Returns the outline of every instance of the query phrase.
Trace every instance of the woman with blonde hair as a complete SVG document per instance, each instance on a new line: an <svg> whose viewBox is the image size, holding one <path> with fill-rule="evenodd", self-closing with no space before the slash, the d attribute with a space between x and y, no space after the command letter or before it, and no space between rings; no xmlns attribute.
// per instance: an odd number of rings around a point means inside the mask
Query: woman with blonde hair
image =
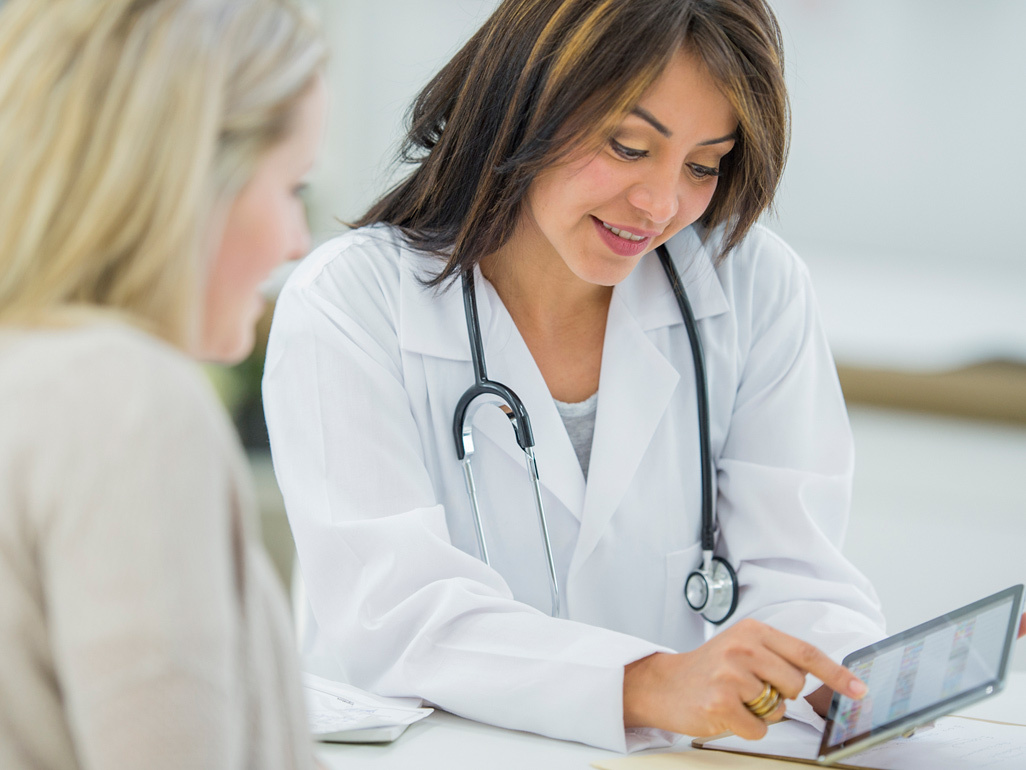
<svg viewBox="0 0 1026 770"><path fill-rule="evenodd" d="M0 7L0 290L0 681L0 766L6 768L306 768L312 762L285 601L255 530L252 484L231 425L192 359L235 362L250 350L260 304L256 288L276 264L306 252L308 237L299 191L314 159L324 122L323 42L302 6L289 0L10 0Z"/></svg>

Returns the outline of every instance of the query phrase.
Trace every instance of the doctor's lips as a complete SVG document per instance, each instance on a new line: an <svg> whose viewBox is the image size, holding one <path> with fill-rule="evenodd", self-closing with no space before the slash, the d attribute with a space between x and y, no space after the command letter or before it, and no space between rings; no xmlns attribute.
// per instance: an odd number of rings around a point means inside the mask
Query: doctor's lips
<svg viewBox="0 0 1026 770"><path fill-rule="evenodd" d="M654 231L649 231L638 228L631 228L605 222L593 216L592 219L598 233L601 238L611 250L622 256L636 256L648 249L651 244L652 239L661 233Z"/></svg>

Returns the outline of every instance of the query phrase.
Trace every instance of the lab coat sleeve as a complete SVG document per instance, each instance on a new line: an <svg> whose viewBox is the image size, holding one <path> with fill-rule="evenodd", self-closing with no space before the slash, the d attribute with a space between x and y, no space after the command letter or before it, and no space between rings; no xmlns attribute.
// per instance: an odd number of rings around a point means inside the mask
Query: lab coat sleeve
<svg viewBox="0 0 1026 770"><path fill-rule="evenodd" d="M286 503L309 601L319 627L349 682L384 695L421 697L451 712L480 721L621 751L666 740L666 734L624 732L622 709L623 665L662 648L629 636L567 620L554 619L514 599L499 574L451 544L443 508L436 501L405 385L397 331L398 291L393 258L372 259L355 247L343 253L314 253L287 284L277 304L265 366L264 399L276 473Z"/></svg>
<svg viewBox="0 0 1026 770"><path fill-rule="evenodd" d="M739 569L740 602L731 622L750 616L816 645L836 659L884 636L884 620L872 585L841 553L849 510L854 458L853 442L843 399L806 268L785 244L762 228L757 247L741 257L750 263L736 265L733 292L739 309L739 382L718 467L719 550ZM808 690L819 685L810 678Z"/></svg>

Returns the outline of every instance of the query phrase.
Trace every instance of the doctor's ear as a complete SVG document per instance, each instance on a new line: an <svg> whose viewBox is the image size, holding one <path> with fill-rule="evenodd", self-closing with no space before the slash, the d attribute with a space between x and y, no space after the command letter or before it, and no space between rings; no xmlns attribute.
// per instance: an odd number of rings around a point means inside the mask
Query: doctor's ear
<svg viewBox="0 0 1026 770"><path fill-rule="evenodd" d="M1021 618L1018 633L1018 638L1021 638L1026 635L1026 613Z"/></svg>

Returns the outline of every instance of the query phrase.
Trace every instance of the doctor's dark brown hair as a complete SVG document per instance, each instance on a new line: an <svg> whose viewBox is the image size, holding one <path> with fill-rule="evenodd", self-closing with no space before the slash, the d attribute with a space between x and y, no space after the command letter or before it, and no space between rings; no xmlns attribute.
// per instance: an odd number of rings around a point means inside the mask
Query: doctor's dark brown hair
<svg viewBox="0 0 1026 770"><path fill-rule="evenodd" d="M784 78L781 33L775 17L765 0L505 0L456 56L430 81L413 105L400 160L416 164L414 172L376 203L356 224L389 223L399 227L413 247L445 257L446 264L429 283L437 286L471 269L482 258L498 250L512 236L520 218L525 194L539 171L561 160L583 143L601 144L636 104L681 47L698 56L731 104L739 123L736 146L721 162L722 177L701 223L709 228L728 223L719 259L736 246L773 199L786 159L789 137L789 110Z"/></svg>

